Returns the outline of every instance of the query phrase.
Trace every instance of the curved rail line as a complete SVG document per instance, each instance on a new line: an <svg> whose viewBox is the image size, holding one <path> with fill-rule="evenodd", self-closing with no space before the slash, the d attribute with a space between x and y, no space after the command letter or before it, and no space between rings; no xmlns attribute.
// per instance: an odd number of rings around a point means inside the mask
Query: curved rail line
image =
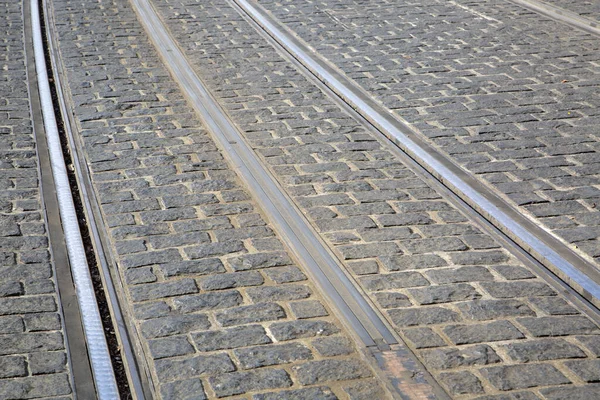
<svg viewBox="0 0 600 400"><path fill-rule="evenodd" d="M336 67L320 55L288 28L284 26L254 1L242 0L227 0L260 32L268 36L277 44L280 51L301 66L306 75L310 75L329 89L353 113L370 124L370 129L377 132L393 143L457 198L466 204L470 210L469 214L481 220L485 224L491 224L500 232L567 284L586 300L594 305L589 312L595 315L600 304L600 273L594 265L573 251L554 235L547 232L510 205L482 183L461 168L426 142L406 124L401 121ZM564 292L565 287L559 289Z"/></svg>
<svg viewBox="0 0 600 400"><path fill-rule="evenodd" d="M77 216L62 150L46 66L38 0L31 0L30 6L35 65L39 93L52 170L69 260L77 294L93 377L98 399L119 399L119 393L105 336L99 309L94 293L94 289L86 258L86 254L78 224Z"/></svg>

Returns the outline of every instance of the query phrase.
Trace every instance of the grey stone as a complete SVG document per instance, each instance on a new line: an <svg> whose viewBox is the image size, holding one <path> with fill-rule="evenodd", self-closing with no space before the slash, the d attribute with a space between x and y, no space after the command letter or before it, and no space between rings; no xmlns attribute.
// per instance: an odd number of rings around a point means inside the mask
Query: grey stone
<svg viewBox="0 0 600 400"><path fill-rule="evenodd" d="M311 301L294 302L290 303L290 307L294 315L299 319L304 319L309 318L320 317L329 315L327 311L323 305L319 301L313 300L315 301L309 300Z"/></svg>
<svg viewBox="0 0 600 400"><path fill-rule="evenodd" d="M493 275L484 267L474 267L445 268L443 269L427 271L426 274L429 279L438 284L457 283L465 282L486 281L490 281L494 280Z"/></svg>
<svg viewBox="0 0 600 400"><path fill-rule="evenodd" d="M319 338L312 341L312 344L322 356L327 357L331 357L350 354L354 351L353 347L351 343L346 337L329 337Z"/></svg>
<svg viewBox="0 0 600 400"><path fill-rule="evenodd" d="M199 351L211 351L249 346L254 345L271 343L271 339L267 336L263 327L256 325L249 325L214 331L198 332L190 334Z"/></svg>
<svg viewBox="0 0 600 400"><path fill-rule="evenodd" d="M464 302L457 305L461 312L468 318L476 320L487 320L498 319L504 317L509 317L535 315L535 312L528 307L525 303L515 300L476 300L474 301Z"/></svg>
<svg viewBox="0 0 600 400"><path fill-rule="evenodd" d="M483 387L479 379L471 373L466 371L454 372L440 374L440 379L444 385L448 388L449 392L454 395L484 393Z"/></svg>
<svg viewBox="0 0 600 400"><path fill-rule="evenodd" d="M28 353L50 351L63 350L64 346L62 334L58 332L45 332L43 333L28 333L8 334L0 336L0 355Z"/></svg>
<svg viewBox="0 0 600 400"><path fill-rule="evenodd" d="M437 255L431 254L418 254L416 255L409 255L386 257L379 257L384 267L390 271L399 271L415 269L433 268L447 265L446 261Z"/></svg>
<svg viewBox="0 0 600 400"><path fill-rule="evenodd" d="M232 396L254 391L281 388L286 388L292 386L292 381L289 376L284 370L274 369L264 369L260 370L243 372L237 372L210 377L209 382L213 390L218 397Z"/></svg>
<svg viewBox="0 0 600 400"><path fill-rule="evenodd" d="M506 279L508 280L529 279L535 278L536 276L526 269L522 267L518 266L508 265L501 265L497 266L492 266L492 268Z"/></svg>
<svg viewBox="0 0 600 400"><path fill-rule="evenodd" d="M491 265L503 263L509 261L509 257L507 252L495 250L493 251L485 251L477 252L471 251L451 254L452 262L458 265Z"/></svg>
<svg viewBox="0 0 600 400"><path fill-rule="evenodd" d="M286 390L273 393L256 394L251 398L254 400L337 400L338 398L328 387L312 387L310 388L306 388L291 390Z"/></svg>
<svg viewBox="0 0 600 400"><path fill-rule="evenodd" d="M126 283L130 285L155 282L157 279L156 275L153 272L152 267L139 267L141 268L129 269L124 272Z"/></svg>
<svg viewBox="0 0 600 400"><path fill-rule="evenodd" d="M141 320L151 319L161 317L168 316L171 312L171 307L163 301L154 301L156 302L142 303L134 304L133 306L135 317Z"/></svg>
<svg viewBox="0 0 600 400"><path fill-rule="evenodd" d="M461 319L458 313L449 309L441 307L429 307L425 308L393 309L387 311L393 323L400 327L406 327L418 325L425 325L436 324L460 321Z"/></svg>
<svg viewBox="0 0 600 400"><path fill-rule="evenodd" d="M403 335L412 343L414 347L418 349L445 346L446 344L442 338L439 335L429 328L423 328L406 329L402 330Z"/></svg>
<svg viewBox="0 0 600 400"><path fill-rule="evenodd" d="M44 374L52 374L65 371L67 362L66 354L63 352L40 352L38 353L31 353L29 356L29 367L33 375Z"/></svg>
<svg viewBox="0 0 600 400"><path fill-rule="evenodd" d="M194 349L185 336L170 336L170 337L158 339L150 340L148 342L151 354L154 359L179 356L194 353Z"/></svg>
<svg viewBox="0 0 600 400"><path fill-rule="evenodd" d="M321 336L326 336L334 334L340 331L335 325L330 322L317 320L318 321L308 320L298 320L300 321L295 321L275 323L270 326L270 329L274 338L279 341L284 341L302 338Z"/></svg>
<svg viewBox="0 0 600 400"><path fill-rule="evenodd" d="M382 256L388 256L396 254L401 254L402 252L396 244L391 242L379 242L381 243L361 244L356 244L344 246L340 246L337 248L342 254L345 260L361 259Z"/></svg>
<svg viewBox="0 0 600 400"><path fill-rule="evenodd" d="M208 258L210 259L189 260L160 264L160 269L166 278L170 277L186 275L206 275L226 272L225 268L220 260L215 258Z"/></svg>
<svg viewBox="0 0 600 400"><path fill-rule="evenodd" d="M458 238L454 237L442 237L438 238L425 239L403 240L401 245L405 246L408 251L415 254L429 253L435 251L439 251L450 252L468 250L467 246ZM383 255L389 255L388 253Z"/></svg>
<svg viewBox="0 0 600 400"><path fill-rule="evenodd" d="M254 269L267 268L289 265L293 263L287 254L283 252L276 252L274 253L267 253L247 254L238 257L230 258L228 262L234 271L241 271Z"/></svg>
<svg viewBox="0 0 600 400"><path fill-rule="evenodd" d="M165 400L205 400L207 399L201 380L196 378L171 382L161 385L160 390L161 398Z"/></svg>
<svg viewBox="0 0 600 400"><path fill-rule="evenodd" d="M290 343L288 344L265 346L261 346L235 350L234 353L240 362L241 367L245 369L251 369L268 366L275 365L285 364L301 360L310 360L313 358L310 349L299 343Z"/></svg>
<svg viewBox="0 0 600 400"><path fill-rule="evenodd" d="M303 385L319 384L324 382L339 381L372 377L369 367L358 360L352 359L328 359L330 360L310 361L301 365L292 367L298 378L299 382Z"/></svg>
<svg viewBox="0 0 600 400"><path fill-rule="evenodd" d="M304 285L281 285L277 286L267 286L256 288L248 288L246 291L252 302L257 303L273 301L287 301L303 299L310 297L311 293L310 289Z"/></svg>
<svg viewBox="0 0 600 400"><path fill-rule="evenodd" d="M379 271L379 267L376 261L372 260L366 260L362 261L352 262L348 263L348 267L352 270L353 273L359 275L374 274Z"/></svg>
<svg viewBox="0 0 600 400"><path fill-rule="evenodd" d="M349 397L350 400L365 400L382 399L386 397L386 393L379 383L373 380L369 380L365 381L364 380L344 386L343 388Z"/></svg>
<svg viewBox="0 0 600 400"><path fill-rule="evenodd" d="M478 365L484 365L496 363L503 361L489 345L478 345L469 347L457 349L458 348L442 348L420 352L425 364L429 367L435 369L450 369Z"/></svg>
<svg viewBox="0 0 600 400"><path fill-rule="evenodd" d="M181 279L179 280L175 280L153 283L142 284L131 287L130 294L133 301L137 302L181 295L195 293L199 292L195 282L193 279Z"/></svg>
<svg viewBox="0 0 600 400"><path fill-rule="evenodd" d="M160 359L155 361L155 366L157 375L161 382L166 382L178 379L183 379L198 376L203 376L221 374L234 371L236 369L233 363L227 354L219 353L218 354L197 356L190 358Z"/></svg>
<svg viewBox="0 0 600 400"><path fill-rule="evenodd" d="M192 259L196 259L227 255L231 253L245 251L245 248L243 242L236 240L234 241L220 242L214 243L210 243L196 246L192 246L185 248L185 253Z"/></svg>
<svg viewBox="0 0 600 400"><path fill-rule="evenodd" d="M62 327L60 319L58 313L36 313L34 314L25 314L23 317L27 330L32 332L35 331L39 331L60 330Z"/></svg>
<svg viewBox="0 0 600 400"><path fill-rule="evenodd" d="M50 374L32 377L14 378L8 380L4 380L0 386L0 398L7 399L21 399L26 398L51 397L71 394L71 389L69 381L69 376L66 374Z"/></svg>
<svg viewBox="0 0 600 400"><path fill-rule="evenodd" d="M400 293L392 292L378 292L373 294L381 307L386 308L408 307L412 305L412 304L406 295Z"/></svg>
<svg viewBox="0 0 600 400"><path fill-rule="evenodd" d="M303 281L307 279L303 272L298 268L294 266L287 266L285 267L280 267L272 268L265 270L265 274L273 281L278 284L294 282Z"/></svg>
<svg viewBox="0 0 600 400"><path fill-rule="evenodd" d="M25 331L25 326L22 317L14 315L15 316L0 316L0 334L15 333L19 333Z"/></svg>
<svg viewBox="0 0 600 400"><path fill-rule="evenodd" d="M600 332L595 324L587 318L582 316L562 316L558 317L521 318L516 321L525 327L532 335L537 337L554 336L560 336L582 334L596 334Z"/></svg>
<svg viewBox="0 0 600 400"><path fill-rule="evenodd" d="M568 315L579 314L579 311L578 311L561 298L557 297L540 297L538 298L530 298L529 301L534 305L550 315Z"/></svg>
<svg viewBox="0 0 600 400"><path fill-rule="evenodd" d="M584 386L572 386L547 388L540 390L541 394L548 400L562 400L566 399L571 400L587 400L600 398L600 384L588 384Z"/></svg>
<svg viewBox="0 0 600 400"><path fill-rule="evenodd" d="M586 354L576 346L562 339L544 339L540 340L512 343L504 346L509 356L516 361L521 362L542 361L569 358L585 358Z"/></svg>
<svg viewBox="0 0 600 400"><path fill-rule="evenodd" d="M484 282L480 285L492 296L498 298L526 297L529 296L552 296L556 295L556 292L543 282L529 281L515 281L511 282Z"/></svg>
<svg viewBox="0 0 600 400"><path fill-rule="evenodd" d="M262 303L260 304L236 307L221 311L216 313L216 320L223 326L228 326L245 324L254 322L271 321L287 317L282 307L275 303Z"/></svg>
<svg viewBox="0 0 600 400"><path fill-rule="evenodd" d="M424 288L414 289L407 290L408 292L419 304L423 305L453 302L467 300L477 299L481 297L481 294L473 287L467 284L457 284L453 285L448 285L432 286Z"/></svg>
<svg viewBox="0 0 600 400"><path fill-rule="evenodd" d="M52 312L57 310L54 297L50 296L37 296L33 297L14 297L0 298L0 315L20 314L46 312Z"/></svg>
<svg viewBox="0 0 600 400"><path fill-rule="evenodd" d="M133 268L158 264L162 264L182 260L178 250L174 249L166 249L168 250L150 251L128 255L121 257L121 263L124 268Z"/></svg>
<svg viewBox="0 0 600 400"><path fill-rule="evenodd" d="M444 332L455 345L498 341L521 339L525 337L515 326L508 321L501 320L488 323L469 325L452 325L444 328Z"/></svg>
<svg viewBox="0 0 600 400"><path fill-rule="evenodd" d="M144 321L141 325L141 331L146 338L154 338L186 333L195 330L202 330L210 328L211 324L207 316L203 314L190 314L186 315L173 315Z"/></svg>
<svg viewBox="0 0 600 400"><path fill-rule="evenodd" d="M243 272L227 273L209 276L200 280L200 286L202 290L220 290L240 287L261 285L264 283L264 279L260 273L256 271L251 271L247 272Z"/></svg>
<svg viewBox="0 0 600 400"><path fill-rule="evenodd" d="M571 383L565 376L554 367L548 364L533 364L531 365L526 364L522 365L516 365L492 367L485 368L481 370L483 375L496 389L505 391L510 390L522 389L532 387L564 384Z"/></svg>
<svg viewBox="0 0 600 400"><path fill-rule="evenodd" d="M396 272L398 273L383 274L372 276L365 276L358 279L366 291L376 291L422 286L428 286L429 282L418 272Z"/></svg>
<svg viewBox="0 0 600 400"><path fill-rule="evenodd" d="M600 360L594 359L596 360L586 360L568 361L564 364L572 371L581 379L586 382L596 382L600 381Z"/></svg>
<svg viewBox="0 0 600 400"><path fill-rule="evenodd" d="M0 357L0 378L7 378L22 377L28 374L27 370L27 366L25 358L21 356L9 356L5 357Z"/></svg>
<svg viewBox="0 0 600 400"><path fill-rule="evenodd" d="M198 295L181 296L174 299L173 303L176 309L183 313L188 313L200 311L209 310L228 308L242 304L243 300L242 295L237 291L233 290L231 291L224 291L198 294Z"/></svg>

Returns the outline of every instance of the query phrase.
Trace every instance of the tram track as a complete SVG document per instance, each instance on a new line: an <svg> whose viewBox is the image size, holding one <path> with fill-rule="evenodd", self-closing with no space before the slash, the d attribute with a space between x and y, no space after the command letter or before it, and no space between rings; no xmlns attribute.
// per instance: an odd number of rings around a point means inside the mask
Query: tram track
<svg viewBox="0 0 600 400"><path fill-rule="evenodd" d="M310 272L311 277L339 312L346 325L370 352L390 381L400 377L406 379L401 383L393 382L401 398L429 397L446 398L445 393L426 372L416 357L407 349L381 313L342 266L341 262L302 214L298 207L257 156L239 130L199 78L149 2L145 0L131 0L165 63L234 166L254 194L257 201L295 256ZM252 11L255 6L244 0L228 0L231 4L267 38L314 82L366 128L380 133L383 141L398 148L398 157L456 206L463 211L521 260L537 272L558 291L577 305L596 322L600 320L597 309L600 290L597 285L600 280L592 266L557 240L533 225L486 188L482 188L461 170L430 148L398 121L378 110L374 100L347 81L331 64L294 51L288 43L305 47L299 50L306 52L308 47L288 32L280 31L264 10ZM110 273L112 262L102 249L106 244L102 227L95 221L99 213L85 163L77 154L78 143L69 126L69 121L65 121L67 135L73 154L73 164L81 192L82 202L100 264L103 284L109 290L107 306L116 320L118 342L122 349L133 398L150 398L149 385L140 351L130 337L131 328L121 314L118 301L119 283ZM60 112L70 118L60 80L60 72L56 72L55 83ZM343 84L337 86L330 83L324 73L309 65L313 62ZM405 138L401 139L389 130L399 130ZM515 228L507 218L526 226ZM111 398L107 388L99 398ZM57 56L50 40L51 57ZM367 112L361 101L376 112ZM533 242L527 237L531 232L535 233ZM121 391L121 398L128 398L128 393ZM458 176L452 178L446 170ZM46 25L51 24L46 15Z"/></svg>
<svg viewBox="0 0 600 400"><path fill-rule="evenodd" d="M562 240L545 230L507 203L493 191L423 140L420 135L382 106L334 65L314 51L297 35L284 26L253 0L229 0L231 4L264 36L268 37L278 50L315 82L366 127L399 150L398 155L412 164L413 168L442 191L472 217L503 243L511 248L513 253L531 265L560 291L567 293L586 309L588 314L596 320L600 320L597 308L600 304L600 274L594 265L569 248Z"/></svg>
<svg viewBox="0 0 600 400"><path fill-rule="evenodd" d="M44 190L51 199L56 192L58 210L54 213L52 204L46 203L55 223L50 223L51 234L60 242L63 235L66 242L65 255L56 254L60 246L54 246L54 253L61 270L57 279L64 282L69 264L75 290L71 293L69 282L59 284L65 313L70 315L71 332L69 346L73 367L75 393L78 398L118 399L144 399L143 390L131 344L119 306L115 287L109 271L107 257L101 241L101 234L94 215L88 176L85 172L85 165L79 155L66 106L65 95L62 86L55 40L51 27L53 23L48 2L32 0L30 4L33 35L34 60L36 67L35 81L31 86L39 88L40 103L39 111L43 116L43 125L39 130L45 133L40 137L40 160L42 167L52 171L52 179L46 179ZM72 311L74 301L79 303L78 311ZM83 325L83 331L78 335L79 324Z"/></svg>

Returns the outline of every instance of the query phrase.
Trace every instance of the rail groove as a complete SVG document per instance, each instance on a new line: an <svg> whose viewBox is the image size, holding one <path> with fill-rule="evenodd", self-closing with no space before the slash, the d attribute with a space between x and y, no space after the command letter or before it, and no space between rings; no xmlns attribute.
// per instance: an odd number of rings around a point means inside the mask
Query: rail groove
<svg viewBox="0 0 600 400"><path fill-rule="evenodd" d="M69 96L62 83L66 80L60 55L51 0L41 0L44 4L44 15L48 39L47 43L52 65L53 79L53 84L56 89L56 98L62 117L63 125L68 143L82 204L94 249L109 310L112 317L113 326L118 343L129 385L129 395L134 399L141 400L152 397L150 392L146 370L136 355L141 353L140 349L136 349L131 339L133 328L127 324L117 293L124 293L117 275L113 277L114 263L113 258L108 252L106 233L100 221L99 203L95 196L87 167L84 158L80 156L81 146L74 132L73 114L69 112L70 106Z"/></svg>
<svg viewBox="0 0 600 400"><path fill-rule="evenodd" d="M53 178L57 196L61 223L64 234L71 271L75 285L90 362L97 396L100 400L119 399L119 394L101 319L96 299L82 239L62 149L46 66L39 5L37 0L31 0L30 4L32 33L36 74L44 127L47 141Z"/></svg>
<svg viewBox="0 0 600 400"><path fill-rule="evenodd" d="M130 0L140 20L168 69L214 138L245 183L267 217L293 254L335 309L339 312L338 316L372 356L398 397L404 399L447 398L446 394L433 379L417 359L402 343L387 322L345 270L337 258L323 241L259 158L195 72L193 68L148 0Z"/></svg>
<svg viewBox="0 0 600 400"><path fill-rule="evenodd" d="M311 47L254 1L242 0L228 0L232 5L254 25L255 29L267 35L276 43L281 53L286 54L309 75L317 80L346 105L345 109L355 114L370 125L370 129L374 130L390 141L415 162L453 196L465 204L470 214L485 225L490 224L496 229L496 237L500 234L505 235L504 244L509 240L521 249L520 258L532 258L569 286L563 285L545 273L546 278L552 281L553 285L563 293L572 287L581 298L579 302L594 319L598 319L597 308L600 304L600 273L594 265L573 251L558 238L544 230L505 201L479 181L423 140L420 135L382 106L334 65L314 51Z"/></svg>

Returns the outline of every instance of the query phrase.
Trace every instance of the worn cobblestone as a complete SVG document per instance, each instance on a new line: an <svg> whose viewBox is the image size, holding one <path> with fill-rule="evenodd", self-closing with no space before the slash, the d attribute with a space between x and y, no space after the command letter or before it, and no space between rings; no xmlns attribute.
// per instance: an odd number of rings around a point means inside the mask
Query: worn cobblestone
<svg viewBox="0 0 600 400"><path fill-rule="evenodd" d="M508 2L475 2L464 0L451 3L435 0L399 4L395 1L356 2L343 0L306 1L302 2L261 0L261 4L343 72L451 159L494 188L508 201L525 213L538 218L539 222L569 243L574 250L595 258L600 257L597 209L598 161L595 128L597 122L598 86L597 51L599 44L595 37ZM554 4L596 21L600 15L597 4L587 1L549 0ZM585 228L586 235L577 234L575 228ZM562 218L563 224L556 225L555 217Z"/></svg>
<svg viewBox="0 0 600 400"><path fill-rule="evenodd" d="M420 358L427 347L459 351L467 346L488 345L497 356L499 369L515 363L500 346L534 339L538 335L546 335L544 318L550 318L539 299L562 298L439 195L400 162L384 146L349 117L282 58L223 0L217 0L199 5L191 0L154 0L154 4L166 20L171 31L208 85L278 180L341 258L374 301L382 300L386 308L383 312ZM457 377L462 383L450 390L457 396L496 393L501 390L482 374L486 365L473 364L468 373L457 366L443 371L444 377ZM277 340L307 338L326 331L314 324L302 326L299 322L275 322L271 331ZM572 315L578 328L566 328L573 323L566 315L556 314L556 323L565 327L565 335L596 335L590 320L580 315ZM487 177L498 177L505 173L520 173L517 167L505 172L510 163L496 163L481 173ZM290 2L264 3L284 14L293 9L314 10L313 6ZM505 141L500 144L502 151L537 149L538 143L532 139L521 144ZM484 110L454 120L455 125L464 120L474 124L495 116ZM437 68L414 64L415 75L442 73ZM565 371L558 360L544 360L541 369ZM546 383L532 378L533 386L512 385L508 390L523 394L523 389ZM408 11L414 4L386 4L391 9ZM549 167L527 165L529 169L551 170L563 168L559 162ZM517 114L508 123L528 123ZM378 57L375 62L391 67L385 58ZM302 13L303 22L311 23L312 17ZM441 380L442 370L432 370L433 375ZM338 24L326 24L327 29L337 29ZM369 22L380 20L393 27L384 17ZM506 90L504 96L511 97L513 92ZM377 68L367 72L377 76ZM401 110L419 107L411 104ZM557 379L552 385L560 385L563 381ZM318 18L330 18L318 12ZM507 178L497 183L512 182Z"/></svg>
<svg viewBox="0 0 600 400"><path fill-rule="evenodd" d="M312 284L291 258L236 175L170 78L127 2L91 0L79 1L61 0L54 2L60 48L72 101L78 137L81 141L118 269L124 282L128 318L141 334L137 337L146 357L157 397L164 399L199 399L242 395L246 398L293 398L322 393L324 398L345 398L346 382L359 383L373 375L370 366L360 361L361 357L336 318L325 305ZM312 341L326 336L348 344L341 360L342 349L327 356ZM306 371L316 362L325 362L332 358L335 362L319 369L319 387L304 388L310 380L295 370ZM343 196L319 198L317 202L344 202Z"/></svg>
<svg viewBox="0 0 600 400"><path fill-rule="evenodd" d="M24 33L24 1L0 0L0 225L0 399L30 399L61 395L63 399L71 398L70 368L65 347L64 331L57 291L42 201L35 140L31 118L27 76L25 52Z"/></svg>

